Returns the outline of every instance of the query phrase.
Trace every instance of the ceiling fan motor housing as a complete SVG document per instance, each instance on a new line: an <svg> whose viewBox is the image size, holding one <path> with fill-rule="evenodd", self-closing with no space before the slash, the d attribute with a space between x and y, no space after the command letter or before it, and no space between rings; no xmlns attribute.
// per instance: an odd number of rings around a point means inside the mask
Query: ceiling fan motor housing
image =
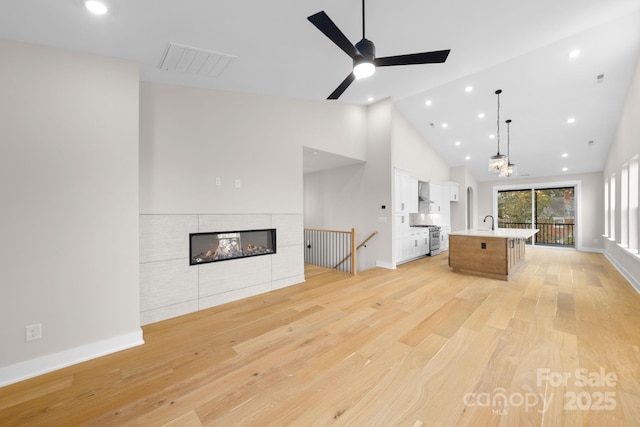
<svg viewBox="0 0 640 427"><path fill-rule="evenodd" d="M362 56L362 58L354 58L354 66L363 61L369 62L373 63L375 59L375 46L373 42L365 38L361 39L355 46L358 51Z"/></svg>

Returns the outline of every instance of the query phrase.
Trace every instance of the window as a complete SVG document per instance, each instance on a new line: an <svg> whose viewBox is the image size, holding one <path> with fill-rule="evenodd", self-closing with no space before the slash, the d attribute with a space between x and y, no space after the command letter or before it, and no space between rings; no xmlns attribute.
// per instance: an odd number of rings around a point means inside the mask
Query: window
<svg viewBox="0 0 640 427"><path fill-rule="evenodd" d="M575 186L563 186L550 188L532 188L513 190L499 190L497 195L498 219L498 225L502 228L535 228L540 231L533 238L534 244L570 247L575 247L576 243L575 225L576 213Z"/></svg>
<svg viewBox="0 0 640 427"><path fill-rule="evenodd" d="M610 229L609 238L615 241L616 235L616 229L615 225L616 221L616 200L615 196L616 188L616 179L615 173L611 175L610 182L609 194L610 212L609 219Z"/></svg>
<svg viewBox="0 0 640 427"><path fill-rule="evenodd" d="M621 193L620 198L621 219L620 224L620 244L624 247L628 247L629 241L629 168L629 164L624 164L621 171L620 182L620 189Z"/></svg>
<svg viewBox="0 0 640 427"><path fill-rule="evenodd" d="M639 160L638 156L634 156L629 163L629 200L628 198L629 210L628 233L629 234L628 249L634 253L638 253L638 226L639 222L638 213L639 215L638 209L639 181L640 177L639 170Z"/></svg>
<svg viewBox="0 0 640 427"><path fill-rule="evenodd" d="M609 228L610 220L610 215L609 192L609 184L610 186L609 180L605 180L604 189L604 202L605 206L604 223L604 236L609 238L610 234Z"/></svg>

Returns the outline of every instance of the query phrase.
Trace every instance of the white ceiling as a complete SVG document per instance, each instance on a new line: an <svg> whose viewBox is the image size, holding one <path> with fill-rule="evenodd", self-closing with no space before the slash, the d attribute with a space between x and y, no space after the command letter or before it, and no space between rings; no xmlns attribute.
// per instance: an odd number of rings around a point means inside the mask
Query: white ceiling
<svg viewBox="0 0 640 427"><path fill-rule="evenodd" d="M511 154L521 173L537 177L602 170L640 49L640 0L499 0L397 1L369 0L366 4L366 37L375 43L378 57L445 49L452 49L446 63L379 68L371 79L355 81L337 102L324 100L351 71L351 59L305 18L323 9L353 43L361 39L361 0L296 1L292 0L251 1L191 0L106 0L111 12L100 17L90 15L79 0L1 0L0 5L0 38L42 44L139 61L142 80L323 101L362 104L391 97L398 107L451 167L466 165L479 182L496 178L486 171L488 157L497 152L496 141L487 137L496 131L496 89L501 89L501 122L511 118ZM205 77L160 70L158 66L169 41L238 57L217 77ZM506 152L506 127L501 123L501 152ZM567 53L580 48L580 57L571 60ZM604 73L604 83L595 84L595 77ZM468 84L474 88L470 94L463 90ZM570 116L577 120L570 126L566 122ZM425 107L425 99L432 99L432 106ZM483 120L477 119L480 112L487 114Z"/></svg>

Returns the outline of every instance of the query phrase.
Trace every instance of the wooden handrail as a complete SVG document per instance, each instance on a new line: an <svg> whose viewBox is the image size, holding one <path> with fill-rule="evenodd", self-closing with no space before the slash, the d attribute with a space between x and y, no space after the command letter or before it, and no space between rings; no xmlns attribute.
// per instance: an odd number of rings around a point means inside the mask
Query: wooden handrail
<svg viewBox="0 0 640 427"><path fill-rule="evenodd" d="M337 269L341 264L351 257L353 253L357 252L357 250L364 246L371 238L378 234L378 231L375 231L370 235L361 243L354 249L353 246L355 246L355 233L352 239L352 252L344 258L332 268ZM356 274L356 266L354 261L357 257L353 257L352 264L352 274ZM355 232L355 228L351 231Z"/></svg>
<svg viewBox="0 0 640 427"><path fill-rule="evenodd" d="M354 229L350 230L352 231L336 230L317 229L310 228L306 228L303 230L311 231L326 232L337 233L350 234L352 233Z"/></svg>

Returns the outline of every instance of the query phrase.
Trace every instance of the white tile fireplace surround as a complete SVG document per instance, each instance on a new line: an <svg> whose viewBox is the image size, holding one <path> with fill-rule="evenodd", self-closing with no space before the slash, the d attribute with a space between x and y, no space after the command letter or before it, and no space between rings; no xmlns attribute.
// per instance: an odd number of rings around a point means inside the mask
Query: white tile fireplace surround
<svg viewBox="0 0 640 427"><path fill-rule="evenodd" d="M147 324L278 289L304 281L303 214L208 215L140 215L140 297L141 325ZM198 265L189 265L189 233L276 228L277 254L242 258Z"/></svg>

